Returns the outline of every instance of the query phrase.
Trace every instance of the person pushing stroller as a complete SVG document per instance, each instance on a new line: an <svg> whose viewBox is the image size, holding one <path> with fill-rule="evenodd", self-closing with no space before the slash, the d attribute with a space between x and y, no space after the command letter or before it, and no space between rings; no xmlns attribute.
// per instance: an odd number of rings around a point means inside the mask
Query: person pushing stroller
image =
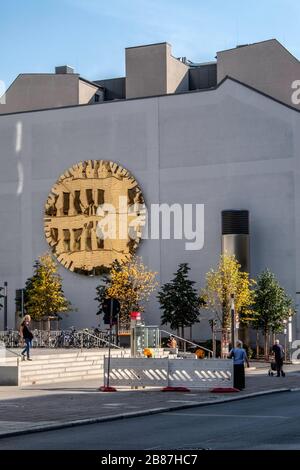
<svg viewBox="0 0 300 470"><path fill-rule="evenodd" d="M284 349L279 340L277 339L274 344L272 350L274 354L275 358L276 369L277 373L277 377L281 377L279 376L285 377L285 373L283 370L284 353Z"/></svg>

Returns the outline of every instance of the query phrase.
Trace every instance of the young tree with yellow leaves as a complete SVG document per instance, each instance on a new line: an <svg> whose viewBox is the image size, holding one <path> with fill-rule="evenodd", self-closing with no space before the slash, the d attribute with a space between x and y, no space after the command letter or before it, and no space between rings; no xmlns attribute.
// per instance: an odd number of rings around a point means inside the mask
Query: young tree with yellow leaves
<svg viewBox="0 0 300 470"><path fill-rule="evenodd" d="M32 277L27 280L25 287L25 311L36 321L53 316L57 316L58 313L64 313L72 310L71 304L65 297L62 288L62 279L57 270L57 265L49 253L45 253L34 263L34 273Z"/></svg>
<svg viewBox="0 0 300 470"><path fill-rule="evenodd" d="M98 314L102 314L102 303L105 298L114 298L119 300L121 306L120 319L120 325L125 328L129 327L130 317L130 313L135 310L143 312L145 307L144 305L158 284L155 280L157 273L149 270L143 263L140 257L134 256L122 262L114 262L111 267L110 274L104 281L103 285L97 287L97 295L96 299L99 303Z"/></svg>
<svg viewBox="0 0 300 470"><path fill-rule="evenodd" d="M249 278L249 273L241 272L241 266L236 259L234 255L222 254L217 269L209 271L206 276L206 285L201 293L201 297L205 302L205 308L213 312L216 320L222 330L222 349L224 356L229 342L229 335L231 320L231 296L234 295L235 303L235 310L238 320L241 324L246 325L253 319L253 313L251 307L254 302L254 293L252 289L256 282Z"/></svg>

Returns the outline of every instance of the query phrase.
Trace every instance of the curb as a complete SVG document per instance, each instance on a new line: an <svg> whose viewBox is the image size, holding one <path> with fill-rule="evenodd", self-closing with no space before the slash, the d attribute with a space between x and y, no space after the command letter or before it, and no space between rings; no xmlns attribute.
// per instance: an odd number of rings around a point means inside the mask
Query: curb
<svg viewBox="0 0 300 470"><path fill-rule="evenodd" d="M220 404L268 395L287 392L300 391L300 388L282 388L280 389L276 389L265 391L255 392L228 398L224 398L208 402L201 402L182 405L164 407L162 408L156 408L134 412L120 414L103 417L99 417L76 420L59 423L49 424L41 426L37 425L27 429L16 431L12 431L4 433L0 433L0 440L6 438L48 431L57 430L79 426L116 421L117 420L127 419L152 415L160 414L177 410L182 410L200 407L209 406Z"/></svg>

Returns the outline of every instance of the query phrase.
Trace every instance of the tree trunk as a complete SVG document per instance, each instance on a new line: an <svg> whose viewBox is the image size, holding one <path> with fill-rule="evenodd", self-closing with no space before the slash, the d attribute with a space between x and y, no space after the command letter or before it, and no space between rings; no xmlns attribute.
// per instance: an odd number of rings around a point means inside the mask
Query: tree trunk
<svg viewBox="0 0 300 470"><path fill-rule="evenodd" d="M256 336L256 357L258 360L259 356L259 332L257 329Z"/></svg>
<svg viewBox="0 0 300 470"><path fill-rule="evenodd" d="M264 350L265 360L268 361L269 359L269 332L270 331L266 330L264 332Z"/></svg>
<svg viewBox="0 0 300 470"><path fill-rule="evenodd" d="M223 359L228 357L229 351L229 339L228 330L225 328L222 329L221 346L221 356Z"/></svg>
<svg viewBox="0 0 300 470"><path fill-rule="evenodd" d="M185 326L181 326L181 336L184 340L184 333L185 335L184 327ZM186 352L186 342L184 341L182 341L183 345L182 345L183 347L181 348L185 351L183 352Z"/></svg>
<svg viewBox="0 0 300 470"><path fill-rule="evenodd" d="M216 358L216 338L215 327L215 323L213 320L212 325L212 346L213 354L213 358Z"/></svg>
<svg viewBox="0 0 300 470"><path fill-rule="evenodd" d="M276 335L273 331L272 333L272 345L274 345L276 340Z"/></svg>

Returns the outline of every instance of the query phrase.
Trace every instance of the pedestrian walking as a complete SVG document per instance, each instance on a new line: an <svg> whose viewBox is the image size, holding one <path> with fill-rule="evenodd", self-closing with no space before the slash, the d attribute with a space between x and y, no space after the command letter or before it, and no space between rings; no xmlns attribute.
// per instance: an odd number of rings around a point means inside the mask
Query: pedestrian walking
<svg viewBox="0 0 300 470"><path fill-rule="evenodd" d="M25 347L21 353L22 357L22 360L25 360L25 355L27 356L27 360L31 361L30 354L31 343L33 338L33 335L30 329L30 325L31 319L30 315L25 315L25 316L20 326L20 336L24 339L25 343Z"/></svg>
<svg viewBox="0 0 300 470"><path fill-rule="evenodd" d="M279 376L285 377L285 374L283 370L284 353L284 349L279 340L277 339L274 344L272 350L275 356L276 369L277 373L277 377L281 377Z"/></svg>
<svg viewBox="0 0 300 470"><path fill-rule="evenodd" d="M236 347L230 351L229 358L233 358L234 362L234 388L242 391L245 387L245 370L244 365L246 361L247 367L249 367L249 362L246 351L243 347L243 343L240 341L236 341Z"/></svg>

